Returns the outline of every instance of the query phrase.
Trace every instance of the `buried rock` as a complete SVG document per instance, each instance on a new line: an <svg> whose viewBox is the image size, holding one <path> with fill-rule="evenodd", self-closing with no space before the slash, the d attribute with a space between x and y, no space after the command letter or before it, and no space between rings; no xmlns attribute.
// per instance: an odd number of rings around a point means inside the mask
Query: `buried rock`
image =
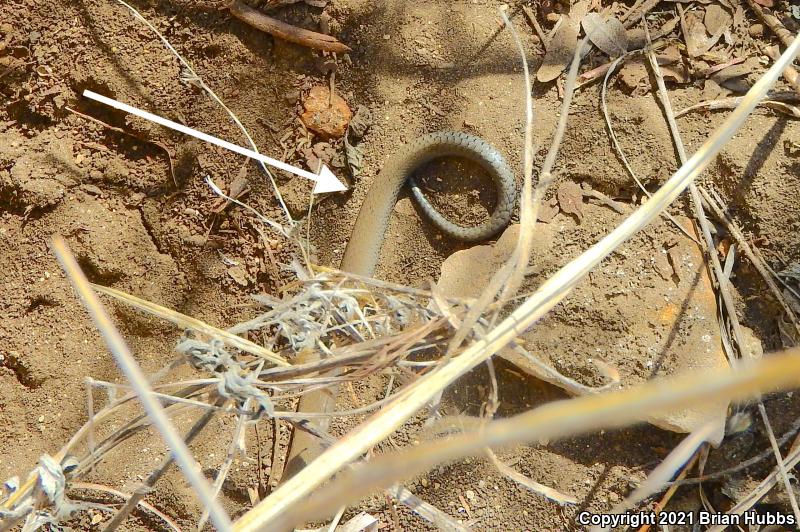
<svg viewBox="0 0 800 532"><path fill-rule="evenodd" d="M540 321L518 338L518 343L533 357L567 377L588 386L602 386L616 369L622 387L675 374L727 367L717 320L715 296L701 250L670 224L660 221L654 223L606 259L578 284L572 293ZM495 245L482 245L454 253L444 261L438 285L444 295L465 298L478 297L493 275L510 256L516 243L519 225L508 227ZM577 255L576 248L565 249L555 240L567 233L571 239L594 241L593 230L563 216L564 231L559 231L552 225L537 223L529 268L530 275L519 293L530 293L560 267ZM727 410L727 402L712 402L670 412L653 412L648 419L655 427L688 434L708 422L714 425L708 440L716 444L723 437ZM524 356L506 348L499 354L529 374L542 378L541 371ZM607 227L617 223L622 216L597 206L586 204L587 219L600 220ZM681 224L695 233L690 220L682 219ZM565 386L545 378L572 393L578 393L574 387Z"/></svg>

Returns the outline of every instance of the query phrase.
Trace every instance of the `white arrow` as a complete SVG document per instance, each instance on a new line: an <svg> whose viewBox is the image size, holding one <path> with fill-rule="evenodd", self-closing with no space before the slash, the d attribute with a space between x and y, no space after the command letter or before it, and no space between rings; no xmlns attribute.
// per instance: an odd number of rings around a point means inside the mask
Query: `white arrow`
<svg viewBox="0 0 800 532"><path fill-rule="evenodd" d="M101 95L89 90L84 90L83 95L86 97L104 104L151 121L237 153L254 159L275 167L316 182L313 192L316 194L342 191L347 190L347 186L338 180L326 165L321 166L319 174L315 174L226 141L164 118Z"/></svg>

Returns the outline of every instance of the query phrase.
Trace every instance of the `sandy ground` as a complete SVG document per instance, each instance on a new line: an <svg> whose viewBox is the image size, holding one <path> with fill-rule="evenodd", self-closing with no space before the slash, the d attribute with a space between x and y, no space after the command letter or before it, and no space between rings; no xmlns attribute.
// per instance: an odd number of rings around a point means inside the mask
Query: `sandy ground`
<svg viewBox="0 0 800 532"><path fill-rule="evenodd" d="M85 377L118 382L122 377L47 247L52 234L64 235L92 282L109 285L225 328L252 316L249 295L275 292L293 276L279 267L295 253L277 238L264 243L254 217L237 207L215 213L219 201L203 181L208 175L225 189L243 174L248 184L247 203L274 220L283 216L264 173L241 158L79 98L87 87L237 143L245 140L218 105L195 87L181 81L182 67L145 26L112 0L5 0L0 7L0 102L0 422L0 478L26 474L43 453L55 453L86 420ZM523 125L521 68L515 46L498 21L498 1L334 0L324 9L301 4L277 11L282 19L317 30L321 19L353 52L336 60L274 39L233 19L216 0L141 0L133 3L166 37L243 122L261 149L304 166L302 148L313 144L298 122L302 99L312 85L327 85L334 68L336 91L353 107L369 108L374 122L362 142L365 163L350 192L322 199L311 213L311 238L317 263L337 266L364 195L385 159L401 144L425 132L450 129L478 134L500 150L520 175ZM701 256L669 222L661 221L625 245L524 341L563 373L590 387L600 382L593 356L619 368L624 386L684 368L680 357L696 345L697 334L717 327L713 292L690 295L705 274ZM578 498L579 505L562 508L500 476L484 459L471 459L439 468L407 484L419 497L481 530L576 530L575 515L581 510L604 511L623 498L681 438L672 432L644 424L630 429L503 450L500 458L530 478ZM758 110L702 177L729 202L732 213L776 271L800 261L800 160L794 147L800 136L799 122L768 110ZM591 85L576 94L552 192L566 180L602 192L632 209L642 197L611 148L599 104L599 86ZM607 106L631 165L652 191L676 169L676 156L655 95L612 82ZM439 278L444 259L467 246L440 236L404 196L390 224L377 277L419 287ZM563 212L540 226L531 288L612 228L623 216L589 199L580 218ZM419 176L435 204L455 220L468 225L486 217L494 198L491 186L478 169L449 162L430 164ZM779 310L750 264L739 259L733 276L741 319L768 352L783 347L777 325ZM113 317L145 370L153 373L172 359L180 330L112 303ZM110 454L90 475L92 481L130 491L165 455L154 434L141 434ZM265 422L258 433L247 431L248 457L237 460L220 498L233 517L251 507L246 488L271 472L273 425ZM500 416L516 413L568 394L529 377L515 365L499 361ZM180 474L169 473L147 499L188 530L195 524L200 509ZM489 381L483 366L460 380L446 395L446 413L478 414L487 397ZM212 478L225 454L235 420L220 415L192 447L206 474ZM758 424L713 450L707 471L723 469L767 448ZM537 162L542 163L561 101L553 83L535 87ZM419 531L427 526L409 511L376 495L345 513L368 510L386 526ZM725 119L726 111L692 113L679 120L690 153ZM705 488L718 509L772 467L766 463ZM790 394L766 398L777 434L786 430L800 407ZM297 217L304 218L310 184L277 174L279 186ZM676 109L707 99L702 80L669 85ZM509 8L535 67L543 50L514 1ZM377 378L356 385L359 398L379 397L386 382ZM421 417L394 437L392 446L414 442ZM662 290L672 290L673 315L658 315ZM706 322L699 322L688 297L706 297ZM697 490L679 490L675 504L696 507ZM744 27L735 30L745 51L756 46ZM157 529L157 521L129 520L128 529ZM677 265L666 251L677 246L688 251ZM683 198L670 211L677 217L690 215ZM197 414L189 412L175 421L186 429ZM78 528L99 527L82 515ZM81 116L90 114L127 135ZM333 425L339 433L360 419ZM341 159L341 143L330 146Z"/></svg>

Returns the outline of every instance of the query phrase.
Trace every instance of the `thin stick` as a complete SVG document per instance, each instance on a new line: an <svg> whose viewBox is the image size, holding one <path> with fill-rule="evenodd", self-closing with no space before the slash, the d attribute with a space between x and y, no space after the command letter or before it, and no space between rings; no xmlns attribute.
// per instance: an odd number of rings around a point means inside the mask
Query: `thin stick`
<svg viewBox="0 0 800 532"><path fill-rule="evenodd" d="M522 8L527 20L532 27L539 38L542 44L543 49L546 51L549 46L549 39L539 23L534 12L529 6L523 5Z"/></svg>
<svg viewBox="0 0 800 532"><path fill-rule="evenodd" d="M502 17L517 45L523 68L523 73L525 101L525 128L523 156L523 186L520 195L520 222L521 226L513 257L514 267L499 298L502 302L516 293L524 278L524 273L530 259L532 241L540 199L544 192L537 186L536 195L532 197L532 182L534 147L533 125L534 121L534 109L532 93L532 83L524 46L514 26L503 10L501 12ZM574 78L572 89L574 93Z"/></svg>
<svg viewBox="0 0 800 532"><path fill-rule="evenodd" d="M85 380L86 392L86 403L88 419L87 422L89 426L88 429L87 445L89 450L89 454L93 455L95 451L95 432L94 419L95 415L94 406L92 384L93 380L87 376Z"/></svg>
<svg viewBox="0 0 800 532"><path fill-rule="evenodd" d="M141 487L136 489L128 498L124 506L115 514L110 522L104 528L103 532L113 532L120 525L124 522L127 517L136 506L167 471L174 461L171 453L162 461L161 465L148 476ZM200 418L190 429L184 438L187 447L193 441L213 418L216 413L214 410L205 412ZM223 406L225 399L221 397L217 402L217 406Z"/></svg>
<svg viewBox="0 0 800 532"><path fill-rule="evenodd" d="M213 495L217 497L228 474L238 451L242 451L242 442L246 425L247 414L243 414L238 416L237 424L229 447L227 455L223 463L218 470L217 475L212 486ZM209 513L206 507L202 513L197 525L197 530L200 531L204 529L209 517ZM248 398L243 406L243 410L247 411L251 406L252 400Z"/></svg>
<svg viewBox="0 0 800 532"><path fill-rule="evenodd" d="M52 242L52 248L71 283L80 297L120 368L127 377L152 423L164 439L185 476L197 493L203 505L209 509L212 521L219 531L231 530L231 522L217 500L213 496L207 482L200 472L200 468L181 437L177 433L171 424L160 403L153 393L145 375L131 354L124 340L110 319L63 238L57 235Z"/></svg>
<svg viewBox="0 0 800 532"><path fill-rule="evenodd" d="M406 506L422 518L427 520L441 531L448 532L468 532L471 530L438 508L422 500L400 484L396 484L383 491L385 493Z"/></svg>
<svg viewBox="0 0 800 532"><path fill-rule="evenodd" d="M344 53L351 51L351 48L331 36L307 30L290 25L269 16L239 0L234 0L227 6L232 15L251 26L286 41L302 45L314 49L331 52Z"/></svg>
<svg viewBox="0 0 800 532"><path fill-rule="evenodd" d="M738 318L734 301L729 289L729 278L724 275L714 243L709 224L704 212L701 198L695 183L691 182L688 186L694 213L699 224L706 246L706 254L712 265L718 288L733 328L734 336L741 355L749 355ZM658 85L660 99L678 155L680 164L686 164L687 157L663 77L655 54L650 50L647 55ZM732 366L736 364L736 360L729 354L729 362ZM649 35L645 21L645 30L649 40Z"/></svg>
<svg viewBox="0 0 800 532"><path fill-rule="evenodd" d="M794 493L794 489L789 479L785 462L777 442L765 408L762 401L760 399L758 403L758 408L766 429L767 435L777 463L777 468L779 472L785 488L793 511L795 516L796 522L800 522L800 510Z"/></svg>
<svg viewBox="0 0 800 532"><path fill-rule="evenodd" d="M689 188L695 213L700 224L706 243L707 254L711 261L718 288L733 330L735 339L741 356L751 358L738 318L734 302L729 289L730 280L723 272L704 211L701 197L697 187L694 183L690 183ZM671 105L663 77L654 53L650 50L648 57L658 84L660 97L679 156L681 164L685 163L686 156L684 147ZM759 398L758 405L759 411L766 428L787 493L796 518L800 523L800 512L784 464L783 459L774 436L763 402ZM729 354L729 361L733 367L736 363L736 360ZM647 33L647 26L645 22L645 30Z"/></svg>
<svg viewBox="0 0 800 532"><path fill-rule="evenodd" d="M260 357L273 363L277 366L286 367L292 366L283 357L248 340L230 332L211 326L200 320L115 289L91 283L89 285L96 291L114 298L142 311L146 312L171 322L183 328L191 329L221 340L225 343L249 353Z"/></svg>
<svg viewBox="0 0 800 532"><path fill-rule="evenodd" d="M517 36L516 40L521 52L525 76L526 100L526 145L524 185L520 198L521 227L515 248L511 256L492 277L476 302L471 305L460 327L449 344L445 358L451 357L472 331L475 325L493 298L502 290L495 312L499 312L501 304L505 303L512 294L510 289L517 289L521 273L530 258L533 232L541 200L547 187L552 180L551 172L565 131L579 64L588 39L582 39L576 48L568 75L558 124L540 174L539 182L532 198L530 192L532 173L532 131L533 109L529 75L524 50ZM506 26L516 35L510 22L503 13Z"/></svg>
<svg viewBox="0 0 800 532"><path fill-rule="evenodd" d="M784 71L783 74L784 79L794 88L798 95L800 95L800 75L796 69L790 64ZM764 51L774 62L781 55L777 46L767 46Z"/></svg>
<svg viewBox="0 0 800 532"><path fill-rule="evenodd" d="M767 271L762 262L756 255L739 228L702 186L699 186L699 190L703 198L719 220L723 223L730 234L734 237L739 247L745 254L756 269L762 276L773 294L796 329L800 334L800 323L791 308L786 301L781 291Z"/></svg>
<svg viewBox="0 0 800 532"><path fill-rule="evenodd" d="M764 11L762 7L753 0L746 0L748 5L764 23L780 40L784 46L788 47L791 45L794 35L781 23L779 19L770 13Z"/></svg>
<svg viewBox="0 0 800 532"><path fill-rule="evenodd" d="M129 500L135 496L117 490L110 487L93 483L79 482L71 482L70 487L74 489L80 489L94 491L105 492L120 498ZM137 502L141 508L151 513L163 521L169 528L175 532L181 532L180 527L166 515L153 506L146 502L141 500Z"/></svg>
<svg viewBox="0 0 800 532"><path fill-rule="evenodd" d="M95 414L93 418L82 425L78 430L70 439L53 457L54 461L61 462L87 434L90 428L107 418L117 410L122 405L135 398L135 394L130 394L121 398L106 406ZM28 496L38 480L38 476L35 472L31 472L24 483L5 500L0 503L0 510L8 511L23 500ZM118 432L124 432L136 423L132 422ZM102 442L96 449L100 449L99 455L104 454ZM90 459L94 459L94 455L90 455Z"/></svg>
<svg viewBox="0 0 800 532"><path fill-rule="evenodd" d="M663 510L678 488L678 484L671 484L663 496L655 505L654 510L657 516ZM700 452L695 453L681 468L676 478L679 481L685 477L690 469L694 466L698 459L704 448L701 445ZM640 528L638 532L647 532L651 529L651 524L645 524Z"/></svg>
<svg viewBox="0 0 800 532"><path fill-rule="evenodd" d="M750 90L745 100L711 136L691 159L676 172L646 204L640 207L607 236L557 272L530 297L485 336L435 371L430 372L413 383L391 403L329 448L318 458L237 521L236 531L253 530L266 526L290 508L294 508L313 491L348 463L358 458L368 449L390 435L394 430L428 403L433 397L459 377L494 354L531 326L568 295L588 272L621 244L659 215L713 159L726 143L738 130L784 69L800 49L800 35L793 44Z"/></svg>
<svg viewBox="0 0 800 532"><path fill-rule="evenodd" d="M649 473L646 479L621 502L613 507L610 512L620 514L633 507L641 501L662 490L680 470L685 475L687 470L686 465L696 454L698 450L713 434L716 430L715 422L711 420L698 427L681 441L657 467ZM677 490L678 486L673 483L669 488Z"/></svg>
<svg viewBox="0 0 800 532"><path fill-rule="evenodd" d="M608 80L619 64L619 63L634 52L630 52L621 56L612 62L605 75L601 88L601 107L612 143L622 162L624 167L642 192L649 198L653 195L648 191L640 180L630 164L619 142L612 124L610 115L607 105L607 94ZM699 244L695 238L667 211L663 211L662 215L670 221L686 236L691 240Z"/></svg>
<svg viewBox="0 0 800 532"><path fill-rule="evenodd" d="M516 416L484 424L476 419L472 430L459 435L433 441L375 458L366 467L352 468L342 473L332 482L301 503L288 508L262 529L274 531L286 529L298 521L319 518L340 507L365 496L382 486L404 478L412 477L439 464L447 463L482 452L486 447L509 446L542 439L550 440L607 429L617 428L645 420L654 412L675 411L692 404L741 400L763 392L797 387L800 382L800 349L792 349L763 359L749 368L713 370L649 382L620 391L553 402ZM243 526L240 519L235 530L253 530L248 526ZM787 460L787 466L794 464Z"/></svg>
<svg viewBox="0 0 800 532"><path fill-rule="evenodd" d="M645 0L636 0L633 6L632 6L624 13L620 17L620 22L625 22L630 19L635 21L641 17L636 16L634 17L644 1Z"/></svg>
<svg viewBox="0 0 800 532"><path fill-rule="evenodd" d="M343 505L336 514L327 528L327 532L335 532L336 529L347 507Z"/></svg>
<svg viewBox="0 0 800 532"><path fill-rule="evenodd" d="M134 8L123 0L115 0L120 4L127 8L133 15L155 33L168 50L176 57L186 70L188 74L185 78L186 81L194 84L203 90L222 107L241 131L250 145L253 151L258 152L257 146L249 133L239 119L224 103L216 94L202 79L195 71L185 58L182 57L162 34L145 18ZM279 202L290 225L295 224L278 188L274 178L267 166L263 161L259 161L260 166L268 177L274 192Z"/></svg>
<svg viewBox="0 0 800 532"><path fill-rule="evenodd" d="M719 109L734 109L740 102L742 97L731 97L727 98L704 101L681 110L675 113L676 118L681 117L693 111L704 109L714 110ZM800 118L800 108L784 102L769 100L764 100L758 105L772 109L795 118Z"/></svg>
<svg viewBox="0 0 800 532"><path fill-rule="evenodd" d="M732 508L727 510L726 514L731 515L741 515L765 496L777 482L778 477L780 473L777 467L752 491L741 500ZM800 461L800 447L796 446L798 440L795 440L795 445L792 446L784 461L784 465L790 469L794 468ZM723 525L718 525L708 529L707 532L722 532L728 528Z"/></svg>
<svg viewBox="0 0 800 532"><path fill-rule="evenodd" d="M754 466L774 454L771 447L754 456L744 461L738 463L732 467L706 474L700 474L700 476L683 480L676 480L669 483L672 485L686 486L698 484L711 480L723 478L730 478L733 474L747 469ZM793 422L791 427L781 437L776 440L779 446L783 445L791 439L800 429L800 417Z"/></svg>

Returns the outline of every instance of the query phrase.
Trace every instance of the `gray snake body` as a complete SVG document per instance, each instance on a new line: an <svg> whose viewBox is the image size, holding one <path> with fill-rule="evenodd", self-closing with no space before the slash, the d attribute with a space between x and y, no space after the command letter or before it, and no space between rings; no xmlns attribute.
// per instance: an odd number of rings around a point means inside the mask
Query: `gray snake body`
<svg viewBox="0 0 800 532"><path fill-rule="evenodd" d="M422 211L437 228L452 238L469 242L483 240L495 235L509 223L516 196L514 176L500 153L486 142L475 136L458 132L436 132L419 137L396 152L386 163L369 190L360 210L340 266L340 270L366 276L373 276L391 214L401 189L407 181L411 182L412 192ZM413 180L411 176L416 169L428 162L441 157L463 157L480 164L489 174L497 189L497 200L495 208L489 220L479 226L463 227L450 222L433 207Z"/></svg>
<svg viewBox="0 0 800 532"><path fill-rule="evenodd" d="M360 210L340 266L340 270L365 276L373 276L393 208L403 185L410 180L413 193L422 210L437 228L450 237L464 241L479 241L495 235L509 223L515 201L516 189L513 174L500 153L480 138L460 132L438 132L421 136L395 153L384 166L369 190ZM441 157L463 157L478 163L490 174L497 191L497 202L490 219L480 226L462 227L448 221L433 207L411 177L414 171L425 163ZM290 478L321 453L322 448L318 439L307 432L294 429L283 477ZM336 387L331 387L302 395L298 407L299 412L332 412L335 405ZM327 431L329 419L323 418L318 423L320 430ZM311 362L303 357L299 362ZM316 356L315 352L309 352L309 356Z"/></svg>

